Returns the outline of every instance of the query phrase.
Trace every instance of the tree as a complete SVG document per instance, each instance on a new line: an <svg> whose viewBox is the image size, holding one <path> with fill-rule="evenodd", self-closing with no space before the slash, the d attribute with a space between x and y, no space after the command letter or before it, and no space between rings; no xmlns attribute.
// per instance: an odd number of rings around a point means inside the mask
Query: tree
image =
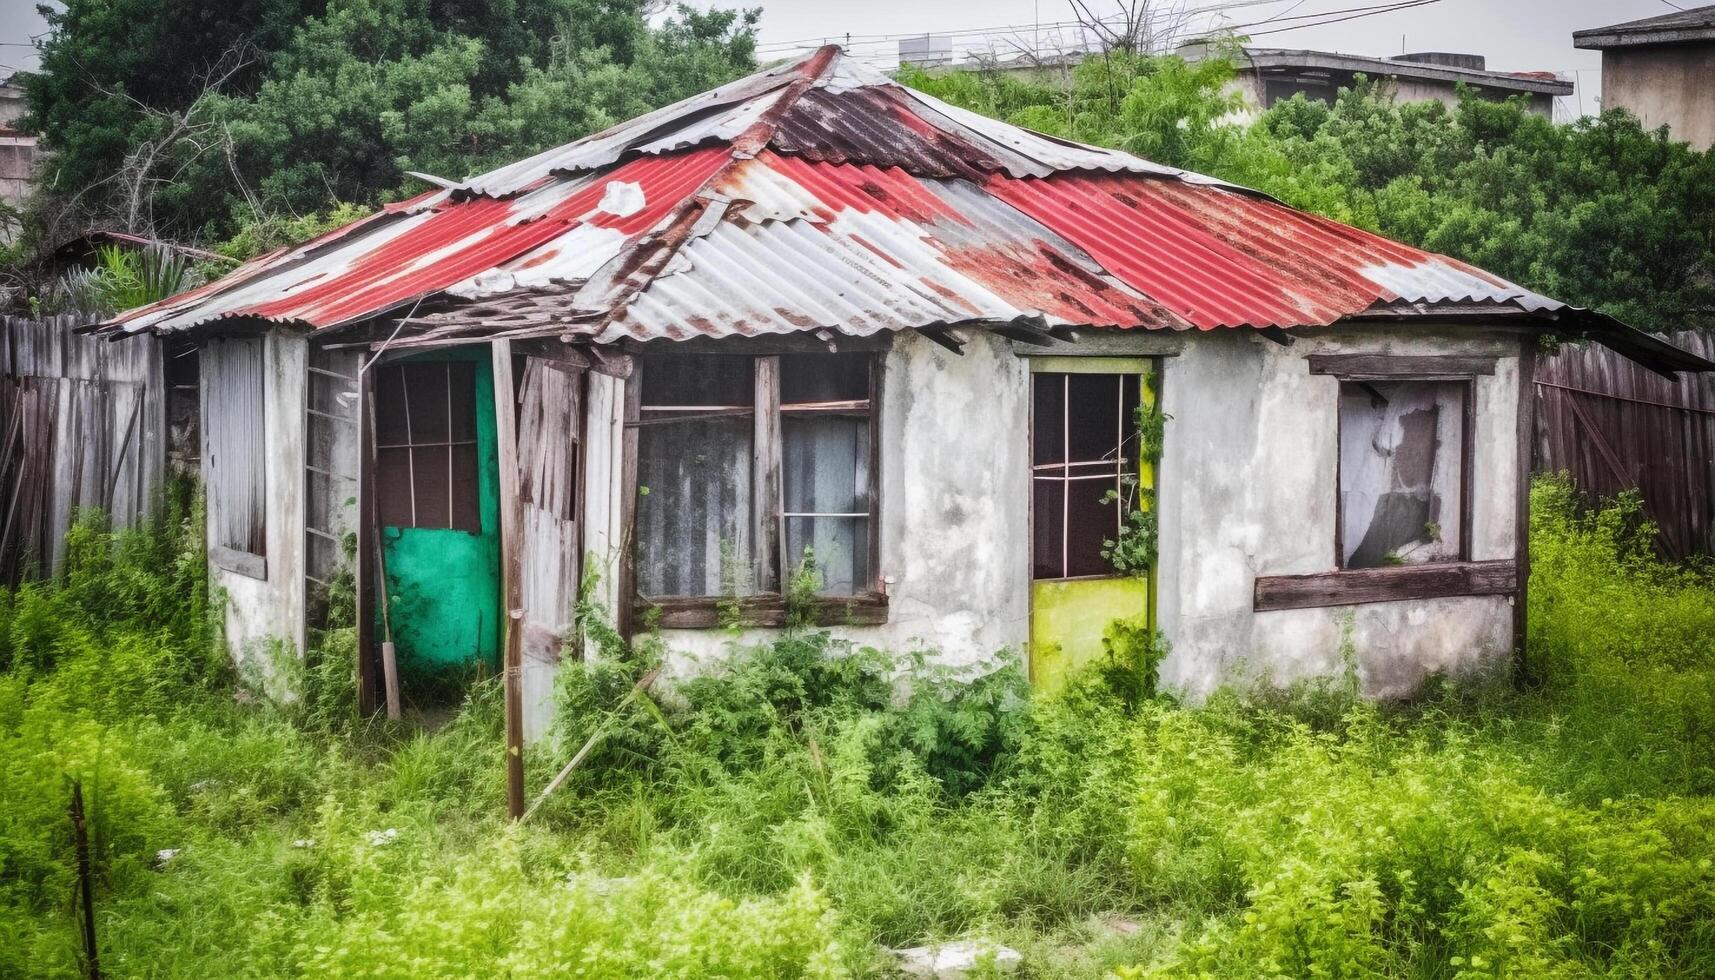
<svg viewBox="0 0 1715 980"><path fill-rule="evenodd" d="M1219 58L1189 64L1176 57L1134 56L1112 51L1079 65L1068 87L1030 83L995 72L904 73L901 81L959 105L1048 133L1127 150L1164 164L1196 170L1269 193L1287 203L1473 263L1574 305L1599 307L1646 329L1669 329L1707 320L1715 309L1715 152L1695 152L1664 130L1644 131L1634 118L1619 109L1563 127L1532 113L1523 98L1497 102L1466 91L1453 109L1438 102L1397 103L1389 86L1361 78L1330 105L1295 96L1246 121L1228 85L1233 69Z"/></svg>
<svg viewBox="0 0 1715 980"><path fill-rule="evenodd" d="M410 169L456 178L554 143L560 143L753 69L755 13L681 8L658 23L656 0L250 0L235 4L159 4L137 0L70 0L64 12L49 13L52 32L43 47L43 72L28 88L33 120L55 152L55 169L45 186L52 199L89 217L168 237L222 239L251 222L273 223L328 210L341 202L368 207L408 192ZM158 84L158 77L192 75L204 65L202 79ZM145 207L136 207L137 186L147 187ZM144 41L127 51L128 31Z"/></svg>

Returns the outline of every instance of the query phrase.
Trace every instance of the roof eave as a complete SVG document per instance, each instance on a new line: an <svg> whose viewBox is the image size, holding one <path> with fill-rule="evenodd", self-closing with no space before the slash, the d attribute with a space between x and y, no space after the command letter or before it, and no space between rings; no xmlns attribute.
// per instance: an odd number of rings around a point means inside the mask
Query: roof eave
<svg viewBox="0 0 1715 980"><path fill-rule="evenodd" d="M1618 31L1608 28L1598 28L1573 33L1574 48L1601 50L1617 48L1662 46L1681 44L1704 43L1715 41L1715 25L1699 27L1678 28L1650 31Z"/></svg>
<svg viewBox="0 0 1715 980"><path fill-rule="evenodd" d="M1526 78L1502 72L1481 71L1303 49L1245 49L1249 64L1240 68L1300 67L1359 72L1436 81L1462 82L1487 88L1507 89L1525 93L1564 96L1576 91L1572 82Z"/></svg>

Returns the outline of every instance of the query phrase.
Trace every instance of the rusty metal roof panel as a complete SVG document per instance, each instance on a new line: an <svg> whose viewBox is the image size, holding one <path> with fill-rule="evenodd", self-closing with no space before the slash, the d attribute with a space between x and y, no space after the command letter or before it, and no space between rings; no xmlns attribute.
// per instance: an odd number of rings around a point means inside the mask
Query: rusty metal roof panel
<svg viewBox="0 0 1715 980"><path fill-rule="evenodd" d="M1043 180L991 180L989 190L1082 247L1111 273L1199 327L1288 327L1326 324L1396 299L1433 303L1475 301L1515 302L1532 312L1559 307L1554 302L1461 263L1268 200L1215 188L1105 174L1065 174Z"/></svg>
<svg viewBox="0 0 1715 980"><path fill-rule="evenodd" d="M203 289L146 309L125 320L124 329L178 330L222 319L253 318L323 327L360 319L448 289L481 292L475 280L498 269L527 271L534 256L541 265L550 255L542 247L567 236L578 267L597 268L681 206L726 158L720 149L706 149L673 156L640 158L600 176L547 185L514 198L435 199L434 205L375 215L362 229L318 248L302 248L244 269Z"/></svg>
<svg viewBox="0 0 1715 980"><path fill-rule="evenodd" d="M1186 327L1185 323L1112 276L1075 245L969 181L918 178L897 169L821 163L767 153L718 181L715 191L733 202L725 219L708 234L689 241L672 262L601 331L598 340L677 338L827 329L856 335L940 324L1027 319L1052 325Z"/></svg>

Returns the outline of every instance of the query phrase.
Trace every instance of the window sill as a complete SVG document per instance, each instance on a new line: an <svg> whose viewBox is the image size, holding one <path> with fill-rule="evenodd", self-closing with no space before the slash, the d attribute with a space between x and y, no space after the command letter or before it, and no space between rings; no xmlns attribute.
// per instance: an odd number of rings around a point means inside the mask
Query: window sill
<svg viewBox="0 0 1715 980"><path fill-rule="evenodd" d="M267 581L267 566L265 557L229 548L217 546L209 549L209 556L212 563L220 569L260 580Z"/></svg>
<svg viewBox="0 0 1715 980"><path fill-rule="evenodd" d="M739 598L711 596L638 599L633 606L637 622L650 622L654 610L659 610L658 626L665 629L706 629L724 626L723 617L736 602L739 622L746 627L779 627L787 624L787 609L783 596L770 594ZM872 592L848 596L831 596L817 599L814 606L816 626L883 625L888 621L888 598L884 593Z"/></svg>
<svg viewBox="0 0 1715 980"><path fill-rule="evenodd" d="M1283 576L1260 576L1255 580L1254 610L1259 612L1462 596L1505 595L1517 591L1517 563L1512 560L1457 562L1334 571L1320 574Z"/></svg>

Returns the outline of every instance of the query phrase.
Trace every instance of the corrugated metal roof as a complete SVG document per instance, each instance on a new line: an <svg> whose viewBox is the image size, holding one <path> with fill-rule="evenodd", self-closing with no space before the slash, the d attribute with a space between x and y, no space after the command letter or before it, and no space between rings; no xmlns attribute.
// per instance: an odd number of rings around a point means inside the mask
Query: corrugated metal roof
<svg viewBox="0 0 1715 980"><path fill-rule="evenodd" d="M767 153L718 180L714 192L735 202L708 234L689 239L670 265L601 330L597 340L788 332L824 328L852 334L975 321L1039 320L1051 325L1184 328L1187 324L1103 270L1086 252L969 181L916 178L898 169L821 163Z"/></svg>
<svg viewBox="0 0 1715 980"><path fill-rule="evenodd" d="M109 330L176 330L232 318L258 318L322 328L362 321L436 297L439 317L468 335L476 314L460 314L460 301L515 328L532 317L605 341L824 329L855 334L966 322L1031 321L1038 324L1144 328L1293 327L1319 325L1407 301L1431 313L1437 304L1496 303L1529 313L1556 313L1562 305L1464 264L1288 207L1250 191L1114 151L1074 144L991 120L905 89L829 48L454 187L426 193L302 246L252 261L214 284L114 319Z"/></svg>

